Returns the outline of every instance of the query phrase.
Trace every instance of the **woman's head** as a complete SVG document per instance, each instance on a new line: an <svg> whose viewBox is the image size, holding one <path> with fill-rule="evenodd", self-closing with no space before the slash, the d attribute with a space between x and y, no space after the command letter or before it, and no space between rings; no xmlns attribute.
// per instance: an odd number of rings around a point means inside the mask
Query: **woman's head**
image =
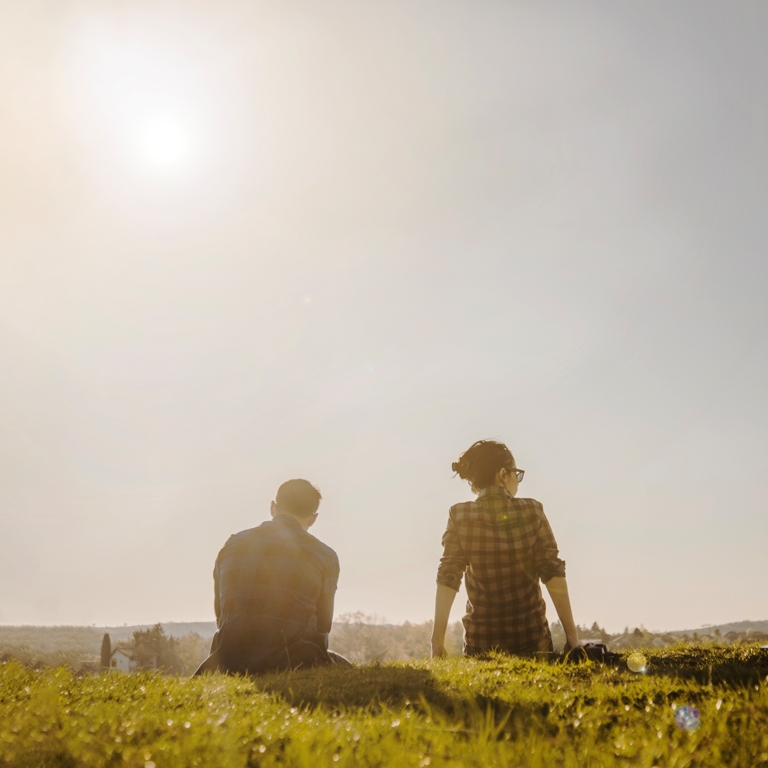
<svg viewBox="0 0 768 768"><path fill-rule="evenodd" d="M460 456L458 460L452 464L452 469L463 479L468 481L475 494L485 487L493 485L502 485L514 496L517 489L518 479L514 457L505 444L491 440L481 440L476 442Z"/></svg>

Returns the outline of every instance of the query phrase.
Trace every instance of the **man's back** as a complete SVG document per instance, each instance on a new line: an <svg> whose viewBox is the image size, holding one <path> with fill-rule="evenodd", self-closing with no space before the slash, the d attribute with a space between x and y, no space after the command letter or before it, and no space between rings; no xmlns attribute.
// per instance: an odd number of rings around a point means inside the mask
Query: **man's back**
<svg viewBox="0 0 768 768"><path fill-rule="evenodd" d="M219 554L214 570L215 605L218 630L213 646L224 657L227 668L258 668L275 651L284 649L299 641L330 632L333 614L333 603L339 575L339 563L335 552L306 531L293 516L277 513L272 519L256 527L231 536Z"/></svg>

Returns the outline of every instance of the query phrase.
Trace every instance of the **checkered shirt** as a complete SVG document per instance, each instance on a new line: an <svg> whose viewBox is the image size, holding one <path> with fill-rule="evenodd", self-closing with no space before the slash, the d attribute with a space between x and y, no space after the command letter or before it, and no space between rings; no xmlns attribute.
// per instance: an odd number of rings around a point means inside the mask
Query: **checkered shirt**
<svg viewBox="0 0 768 768"><path fill-rule="evenodd" d="M451 506L447 527L442 540L444 551L438 570L437 582L458 591L466 571L467 612L463 619L465 631L465 653L472 653L495 648L514 653L526 653L547 647L551 641L539 580L547 582L554 576L565 576L565 562L559 558L557 545L541 504L536 500L514 498L499 486L490 486L481 490L476 500Z"/></svg>
<svg viewBox="0 0 768 768"><path fill-rule="evenodd" d="M334 599L339 575L339 562L336 553L302 528L297 520L287 515L279 514L257 527L232 535L218 555L214 570L215 609L218 631L211 650L224 646L248 648L250 664L256 660L250 651L257 646L265 654L317 633L329 633L332 625Z"/></svg>

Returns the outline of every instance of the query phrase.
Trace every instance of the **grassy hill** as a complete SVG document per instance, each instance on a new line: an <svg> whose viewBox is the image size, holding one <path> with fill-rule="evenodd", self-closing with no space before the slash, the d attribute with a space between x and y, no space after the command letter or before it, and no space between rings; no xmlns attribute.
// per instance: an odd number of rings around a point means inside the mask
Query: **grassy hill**
<svg viewBox="0 0 768 768"><path fill-rule="evenodd" d="M735 622L719 625L706 625L695 630L682 630L677 632L677 634L698 632L699 634L710 633L717 629L723 636L729 632L738 632L755 631L764 633L768 633L768 620L755 621L749 620Z"/></svg>
<svg viewBox="0 0 768 768"><path fill-rule="evenodd" d="M768 652L755 644L699 647L682 646L650 651L645 675L595 664L565 665L497 657L487 660L451 659L296 672L250 679L215 676L185 680L150 674L125 676L118 673L77 676L65 669L31 671L12 661L0 666L0 768L137 766L141 768L290 766L298 768L321 766L539 766L675 766L768 766ZM684 707L697 707L699 721L680 718Z"/></svg>

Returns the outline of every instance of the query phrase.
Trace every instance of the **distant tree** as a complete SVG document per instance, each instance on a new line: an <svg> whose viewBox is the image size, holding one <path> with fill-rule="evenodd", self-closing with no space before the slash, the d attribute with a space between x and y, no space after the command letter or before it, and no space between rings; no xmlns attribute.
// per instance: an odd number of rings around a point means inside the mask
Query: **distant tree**
<svg viewBox="0 0 768 768"><path fill-rule="evenodd" d="M358 611L339 615L334 622L330 639L331 648L352 661L358 663L366 663L382 659L394 650L395 640L390 631L382 631L383 625L377 623L379 617L367 615L362 612ZM394 652L391 657L395 656Z"/></svg>
<svg viewBox="0 0 768 768"><path fill-rule="evenodd" d="M602 643L607 643L611 639L611 635L595 621L591 627L589 631L589 636L595 638L593 637L598 637Z"/></svg>
<svg viewBox="0 0 768 768"><path fill-rule="evenodd" d="M359 663L382 661L426 659L430 654L430 639L432 632L432 622L393 624L380 623L381 619L361 612L340 614L335 618L329 640L330 649L347 657L352 661ZM463 651L463 624L459 621L448 625L444 646L449 655L460 655Z"/></svg>
<svg viewBox="0 0 768 768"><path fill-rule="evenodd" d="M560 621L553 621L550 626L550 630L554 648L558 651L562 650L566 641L565 631Z"/></svg>
<svg viewBox="0 0 768 768"><path fill-rule="evenodd" d="M447 634L446 632L445 647L448 655L462 655L464 643L464 628L461 621L457 621L452 624L449 624ZM429 622L430 634L431 636L431 622Z"/></svg>
<svg viewBox="0 0 768 768"><path fill-rule="evenodd" d="M181 674L190 675L195 671L208 655L210 645L210 641L205 640L197 633L190 633L177 639L177 653L181 667Z"/></svg>
<svg viewBox="0 0 768 768"><path fill-rule="evenodd" d="M167 636L159 623L149 629L134 631L132 645L139 667L150 668L154 667L172 673L181 673L182 665L178 652L178 640Z"/></svg>
<svg viewBox="0 0 768 768"><path fill-rule="evenodd" d="M102 640L101 651L101 668L110 668L110 663L112 651L111 646L111 641L109 633L105 633Z"/></svg>

